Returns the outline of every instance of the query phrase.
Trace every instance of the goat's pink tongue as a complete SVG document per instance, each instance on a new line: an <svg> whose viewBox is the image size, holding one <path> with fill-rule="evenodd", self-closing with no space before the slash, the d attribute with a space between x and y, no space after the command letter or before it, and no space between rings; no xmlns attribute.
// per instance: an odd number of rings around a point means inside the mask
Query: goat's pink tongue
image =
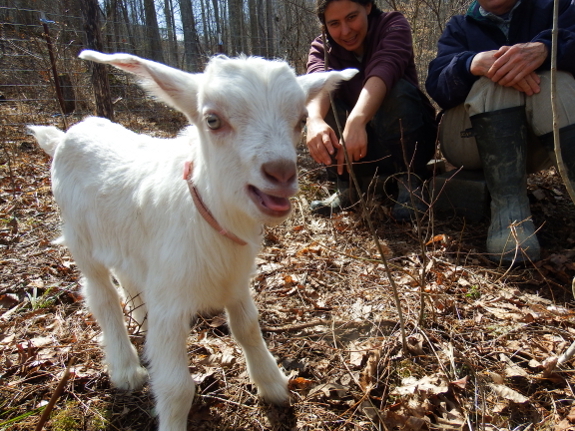
<svg viewBox="0 0 575 431"><path fill-rule="evenodd" d="M280 211L278 212L286 211L290 209L290 203L289 199L285 198L272 196L264 193L260 191L259 195L262 200L263 205L270 209L274 211Z"/></svg>

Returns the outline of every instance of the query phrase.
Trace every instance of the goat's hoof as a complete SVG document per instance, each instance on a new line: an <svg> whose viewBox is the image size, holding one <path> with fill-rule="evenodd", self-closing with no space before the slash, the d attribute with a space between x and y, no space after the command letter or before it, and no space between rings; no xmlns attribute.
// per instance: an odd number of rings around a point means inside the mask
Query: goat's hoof
<svg viewBox="0 0 575 431"><path fill-rule="evenodd" d="M291 405L289 391L288 393L286 389L285 393L279 394L275 394L272 396L268 395L264 396L262 395L263 398L266 403L271 404L278 407L287 407Z"/></svg>
<svg viewBox="0 0 575 431"><path fill-rule="evenodd" d="M114 373L114 376L110 375L113 385L117 388L121 390L129 391L141 389L144 385L148 379L148 373L146 369L139 366L133 370L118 373Z"/></svg>
<svg viewBox="0 0 575 431"><path fill-rule="evenodd" d="M287 386L287 379L286 382L282 382L271 384L266 386L265 390L260 390L260 396L268 403L281 407L285 407L290 405L290 393Z"/></svg>

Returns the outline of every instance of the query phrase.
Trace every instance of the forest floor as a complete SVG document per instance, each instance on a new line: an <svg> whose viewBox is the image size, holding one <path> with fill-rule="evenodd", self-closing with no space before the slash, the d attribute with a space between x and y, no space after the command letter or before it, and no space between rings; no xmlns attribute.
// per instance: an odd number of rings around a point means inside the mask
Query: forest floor
<svg viewBox="0 0 575 431"><path fill-rule="evenodd" d="M292 406L284 409L267 406L258 397L247 376L241 351L228 332L223 314L198 318L188 339L191 373L199 388L188 418L190 430L428 430L575 430L575 379L572 359L557 368L554 361L575 341L575 305L571 284L575 271L575 209L553 168L528 178L529 195L542 249L541 262L510 268L499 267L484 256L487 222L467 223L456 217L425 219L418 230L410 223L398 223L389 216L391 201L371 206L371 216L399 294L407 341L403 348L398 312L389 280L368 227L357 212L349 211L330 218L311 215L307 203L328 193L323 175L301 150L300 193L293 201L294 213L283 225L266 230L252 291L260 313L260 323L269 348L291 380ZM58 236L60 220L52 195L49 174L50 160L24 132L4 128L0 158L0 430L34 430L70 364L70 375L43 429L56 431L89 430L155 431L157 422L149 387L131 394L111 388L98 344L99 328L81 301L78 270L66 249L51 242ZM172 135L182 122L159 117L127 121L128 128ZM131 327L133 343L141 352L144 336Z"/></svg>

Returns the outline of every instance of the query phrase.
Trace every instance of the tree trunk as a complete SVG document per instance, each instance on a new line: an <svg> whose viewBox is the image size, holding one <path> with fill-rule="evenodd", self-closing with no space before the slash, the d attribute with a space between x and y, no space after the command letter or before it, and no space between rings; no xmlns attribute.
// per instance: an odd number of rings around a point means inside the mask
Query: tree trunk
<svg viewBox="0 0 575 431"><path fill-rule="evenodd" d="M268 0L266 3L266 16L267 32L266 36L267 40L267 58L274 58L276 55L275 51L275 47L274 40L275 42L274 31L274 12L273 14L274 6L274 0Z"/></svg>
<svg viewBox="0 0 575 431"><path fill-rule="evenodd" d="M127 35L128 35L129 47L130 48L125 50L129 53L135 53L136 55L139 53L135 41L132 30L132 25L130 21L127 8L123 0L119 0L118 6L121 10Z"/></svg>
<svg viewBox="0 0 575 431"><path fill-rule="evenodd" d="M249 18L250 37L251 45L251 54L259 56L264 56L259 31L259 25L260 27L258 8L257 0L248 0Z"/></svg>
<svg viewBox="0 0 575 431"><path fill-rule="evenodd" d="M230 31L231 43L231 51L234 56L240 53L244 52L243 41L242 23L243 19L243 0L228 0L228 11Z"/></svg>
<svg viewBox="0 0 575 431"><path fill-rule="evenodd" d="M164 11L166 19L167 34L168 40L167 44L168 48L168 54L166 60L168 64L174 67L178 67L178 61L177 42L174 25L174 20L173 7L172 0L164 0Z"/></svg>
<svg viewBox="0 0 575 431"><path fill-rule="evenodd" d="M98 116L107 118L113 121L114 116L113 107L111 100L110 88L105 65L93 62L89 62L89 66L92 71L92 82L96 104L96 111ZM98 51L102 51L103 47L101 34L98 22L98 5L97 0L80 0L87 42L87 48Z"/></svg>
<svg viewBox="0 0 575 431"><path fill-rule="evenodd" d="M210 35L212 35L212 30L210 24L211 20L208 20L207 15L207 0L200 0L202 13L201 14L203 30L202 32L203 36L204 50L210 51L212 50L210 40Z"/></svg>
<svg viewBox="0 0 575 431"><path fill-rule="evenodd" d="M218 51L220 53L225 53L225 49L223 45L223 37L224 39L222 24L221 26L220 18L218 2L218 0L213 0L214 14L214 20L216 24Z"/></svg>
<svg viewBox="0 0 575 431"><path fill-rule="evenodd" d="M181 17L183 25L184 39L184 52L186 69L191 72L196 72L200 70L201 61L200 56L200 52L198 42L198 36L196 28L195 19L193 12L191 0L180 0L180 5Z"/></svg>
<svg viewBox="0 0 575 431"><path fill-rule="evenodd" d="M149 44L149 50L148 57L153 60L164 64L164 60L161 40L155 7L154 0L144 0L144 10L146 27Z"/></svg>

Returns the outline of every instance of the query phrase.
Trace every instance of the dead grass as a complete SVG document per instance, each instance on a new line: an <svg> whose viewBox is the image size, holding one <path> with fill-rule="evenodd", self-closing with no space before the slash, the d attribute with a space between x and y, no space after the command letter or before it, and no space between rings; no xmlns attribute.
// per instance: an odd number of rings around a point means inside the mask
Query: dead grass
<svg viewBox="0 0 575 431"><path fill-rule="evenodd" d="M409 337L408 352L401 349L397 314L389 285L368 230L353 211L330 219L311 216L307 202L325 193L325 183L302 150L301 193L294 200L294 215L280 227L267 230L253 286L266 341L283 368L292 376L293 405L287 410L262 405L248 379L240 350L228 332L223 315L199 317L189 337L190 372L200 387L189 416L190 430L313 430L414 429L563 430L575 428L573 361L552 372L548 360L562 353L575 339L574 303L570 285L574 273L574 209L553 170L530 177L529 185L535 221L539 226L546 220L540 233L544 259L536 265L507 271L492 264L483 255L487 224L464 225L460 219L436 220L432 230L425 228L428 260L424 287L418 283L421 266L420 246L412 225L395 223L388 215L389 207L373 207L372 215L398 284ZM97 325L83 306L78 293L79 274L67 250L49 242L58 235L59 216L50 191L49 160L21 130L3 128L0 161L0 430L33 430L70 359L75 358L73 375L44 429L51 430L155 430L157 425L148 387L128 395L113 389L101 364ZM183 122L169 113L156 112L155 119L129 117L129 128L173 134ZM140 350L144 337L136 332L131 337ZM423 324L418 323L422 293L425 307Z"/></svg>

